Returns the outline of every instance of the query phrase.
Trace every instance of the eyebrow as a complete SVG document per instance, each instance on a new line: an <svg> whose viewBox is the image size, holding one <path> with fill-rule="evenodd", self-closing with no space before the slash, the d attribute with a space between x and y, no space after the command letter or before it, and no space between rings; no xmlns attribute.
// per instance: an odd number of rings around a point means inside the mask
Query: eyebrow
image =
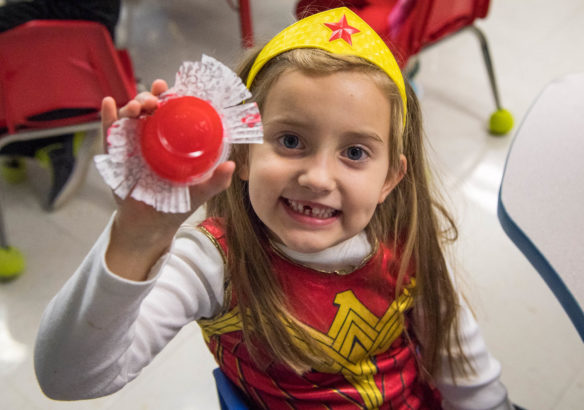
<svg viewBox="0 0 584 410"><path fill-rule="evenodd" d="M347 134L350 136L355 137L360 139L371 140L375 142L383 144L385 142L384 141L378 134L370 132L364 131L362 132L351 132Z"/></svg>
<svg viewBox="0 0 584 410"><path fill-rule="evenodd" d="M263 123L264 127L269 126L273 124L284 125L293 127L306 128L310 126L304 121L282 116L283 117L276 117L267 121ZM343 136L347 136L364 140L371 140L375 142L383 144L384 140L375 132L370 132L366 130L355 130L344 133Z"/></svg>
<svg viewBox="0 0 584 410"><path fill-rule="evenodd" d="M306 127L306 122L295 120L291 118L285 117L276 117L268 121L264 121L262 120L264 126L267 126L273 124L273 123L286 125L300 127Z"/></svg>

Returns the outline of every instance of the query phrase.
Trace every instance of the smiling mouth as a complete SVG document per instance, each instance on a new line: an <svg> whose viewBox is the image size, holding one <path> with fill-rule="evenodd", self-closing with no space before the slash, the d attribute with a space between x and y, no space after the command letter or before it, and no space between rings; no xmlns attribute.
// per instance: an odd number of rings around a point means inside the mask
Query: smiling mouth
<svg viewBox="0 0 584 410"><path fill-rule="evenodd" d="M340 211L333 208L311 204L309 205L305 203L284 198L284 202L289 208L295 212L311 217L321 219L326 219L334 217L341 213Z"/></svg>

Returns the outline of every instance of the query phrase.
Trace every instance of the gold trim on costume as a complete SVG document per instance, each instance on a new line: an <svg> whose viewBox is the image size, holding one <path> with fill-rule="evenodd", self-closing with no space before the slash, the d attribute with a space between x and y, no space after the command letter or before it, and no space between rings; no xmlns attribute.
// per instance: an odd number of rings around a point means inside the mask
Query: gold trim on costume
<svg viewBox="0 0 584 410"><path fill-rule="evenodd" d="M219 317L225 314L229 309L231 304L232 294L232 284L229 275L227 263L227 257L223 249L215 237L204 227L199 225L197 229L205 235L209 239L219 252L221 256L223 261L224 271L224 283L223 281L224 297L223 303L220 313L215 317Z"/></svg>
<svg viewBox="0 0 584 410"><path fill-rule="evenodd" d="M206 228L202 226L198 226L197 229L199 230L210 240L220 253L224 264L225 266L227 263L227 258L225 253L223 249L217 240Z"/></svg>
<svg viewBox="0 0 584 410"><path fill-rule="evenodd" d="M295 260L286 255L275 243L274 244L270 238L270 245L274 252L278 254L281 258L292 264L296 266L310 269L316 271L320 273L331 274L342 276L348 275L358 270L367 264L376 253L378 250L379 244L377 239L375 239L375 243L373 244L372 249L363 259L357 266L346 269L341 269L331 270L321 269L313 266L307 263L303 263Z"/></svg>

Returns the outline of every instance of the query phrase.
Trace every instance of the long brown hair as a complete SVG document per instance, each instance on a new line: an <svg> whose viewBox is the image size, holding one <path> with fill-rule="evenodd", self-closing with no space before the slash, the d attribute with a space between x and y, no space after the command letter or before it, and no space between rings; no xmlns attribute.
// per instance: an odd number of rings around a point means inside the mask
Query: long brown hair
<svg viewBox="0 0 584 410"><path fill-rule="evenodd" d="M376 66L358 57L338 55L315 49L295 49L277 56L264 67L254 81L251 91L261 111L269 88L286 70L300 70L306 74L321 75L342 71L365 72L386 94L391 106L390 153L389 173L400 171L399 154L406 156L408 166L405 176L383 203L379 204L366 230L369 237L399 250L401 256L396 295L408 270L414 267L416 280L415 333L422 345L421 364L428 374L434 374L439 369L440 351L447 351L452 370L465 371L467 362L461 349L457 323L458 299L450 279L443 252L444 243L456 239L457 231L452 219L430 193L423 143L423 133L420 107L411 87L407 85L407 118L403 126L403 107L397 88L387 75ZM290 312L280 284L273 273L268 253L268 229L258 218L251 205L246 181L235 177L230 187L207 204L207 215L223 218L229 248L227 269L241 312L244 339L253 356L259 358L259 346L276 358L300 373L323 364L323 354L303 326ZM248 162L248 147L236 145L231 156L240 167ZM253 53L242 65L239 72L244 82L257 53ZM294 333L301 343L293 341L290 330ZM451 349L453 345L457 347L456 352Z"/></svg>

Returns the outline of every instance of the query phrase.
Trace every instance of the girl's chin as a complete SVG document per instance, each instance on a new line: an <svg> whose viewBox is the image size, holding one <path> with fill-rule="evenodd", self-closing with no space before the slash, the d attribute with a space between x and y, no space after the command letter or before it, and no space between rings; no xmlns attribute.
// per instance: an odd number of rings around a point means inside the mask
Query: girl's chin
<svg viewBox="0 0 584 410"><path fill-rule="evenodd" d="M301 253L316 253L327 249L345 240L343 233L338 231L338 228L332 224L328 224L323 226L308 226L288 221L288 224L280 224L273 230L268 227L268 234L271 241L278 244L283 245L290 250ZM264 221L264 225L267 226Z"/></svg>

